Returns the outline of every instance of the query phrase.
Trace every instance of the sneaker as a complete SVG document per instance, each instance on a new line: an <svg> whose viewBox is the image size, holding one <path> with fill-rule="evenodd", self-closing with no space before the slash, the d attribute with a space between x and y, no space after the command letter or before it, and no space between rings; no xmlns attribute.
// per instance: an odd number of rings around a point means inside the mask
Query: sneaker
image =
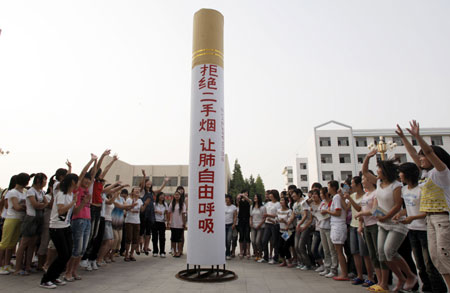
<svg viewBox="0 0 450 293"><path fill-rule="evenodd" d="M15 271L15 269L10 265L6 266L3 268L8 271L10 273L14 273Z"/></svg>
<svg viewBox="0 0 450 293"><path fill-rule="evenodd" d="M86 259L87 260L82 260L80 263L80 267L86 268L89 264L88 260Z"/></svg>
<svg viewBox="0 0 450 293"><path fill-rule="evenodd" d="M306 266L304 266L299 270L306 271L311 270L311 268L310 267L305 265Z"/></svg>
<svg viewBox="0 0 450 293"><path fill-rule="evenodd" d="M98 267L96 261L91 261L90 263L93 270L98 270Z"/></svg>
<svg viewBox="0 0 450 293"><path fill-rule="evenodd" d="M106 266L106 262L104 261L96 263L98 267L102 267Z"/></svg>
<svg viewBox="0 0 450 293"><path fill-rule="evenodd" d="M40 285L41 288L51 289L55 289L57 286L53 283L49 281L50 282L42 283Z"/></svg>
<svg viewBox="0 0 450 293"><path fill-rule="evenodd" d="M277 263L272 259L267 263L272 264L270 265Z"/></svg>
<svg viewBox="0 0 450 293"><path fill-rule="evenodd" d="M9 275L10 273L8 270L3 267L1 267L0 270L0 275Z"/></svg>
<svg viewBox="0 0 450 293"><path fill-rule="evenodd" d="M327 278L332 278L336 276L337 275L333 272L330 272L326 275L324 276Z"/></svg>
<svg viewBox="0 0 450 293"><path fill-rule="evenodd" d="M296 269L301 269L303 266L300 264L299 263L296 267Z"/></svg>
<svg viewBox="0 0 450 293"><path fill-rule="evenodd" d="M88 262L87 266L85 268L86 271L92 271L92 267L90 262Z"/></svg>
<svg viewBox="0 0 450 293"><path fill-rule="evenodd" d="M226 256L226 260L231 260L231 256Z"/></svg>
<svg viewBox="0 0 450 293"><path fill-rule="evenodd" d="M319 272L317 273L324 271L324 269L323 265L319 266L315 271L316 272Z"/></svg>
<svg viewBox="0 0 450 293"><path fill-rule="evenodd" d="M331 272L328 270L324 269L323 271L318 274L321 276L325 276L329 274Z"/></svg>
<svg viewBox="0 0 450 293"><path fill-rule="evenodd" d="M58 286L63 286L67 284L65 281L58 278L59 279L55 279L53 283Z"/></svg>
<svg viewBox="0 0 450 293"><path fill-rule="evenodd" d="M159 255L157 253L153 253L153 257L157 257Z"/></svg>
<svg viewBox="0 0 450 293"><path fill-rule="evenodd" d="M161 258L165 258L166 256L165 252L164 254L163 252L160 256Z"/></svg>
<svg viewBox="0 0 450 293"><path fill-rule="evenodd" d="M256 262L261 263L265 263L268 261L263 258L262 258Z"/></svg>

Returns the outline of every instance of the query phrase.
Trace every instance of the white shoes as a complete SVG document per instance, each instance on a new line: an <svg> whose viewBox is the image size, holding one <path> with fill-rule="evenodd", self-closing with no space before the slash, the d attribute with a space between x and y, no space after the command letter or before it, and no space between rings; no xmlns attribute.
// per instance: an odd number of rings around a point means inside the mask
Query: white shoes
<svg viewBox="0 0 450 293"><path fill-rule="evenodd" d="M317 272L319 273L324 271L324 269L323 265L320 266L314 271Z"/></svg>
<svg viewBox="0 0 450 293"><path fill-rule="evenodd" d="M275 261L272 259L267 263L271 264L275 264Z"/></svg>
<svg viewBox="0 0 450 293"><path fill-rule="evenodd" d="M326 275L324 276L327 278L332 278L336 276L336 274L332 272L330 272Z"/></svg>
<svg viewBox="0 0 450 293"><path fill-rule="evenodd" d="M261 258L261 259L256 262L258 263L266 263L267 261L263 258Z"/></svg>
<svg viewBox="0 0 450 293"><path fill-rule="evenodd" d="M163 252L160 256L161 258L165 258L166 256L165 252L164 254Z"/></svg>
<svg viewBox="0 0 450 293"><path fill-rule="evenodd" d="M49 281L50 282L42 283L40 285L41 288L51 289L55 289L57 286L53 283Z"/></svg>
<svg viewBox="0 0 450 293"><path fill-rule="evenodd" d="M325 268L323 271L318 274L321 276L325 276L331 272L327 270Z"/></svg>
<svg viewBox="0 0 450 293"><path fill-rule="evenodd" d="M80 267L86 268L87 267L89 263L87 259L86 260L82 260L80 263Z"/></svg>
<svg viewBox="0 0 450 293"><path fill-rule="evenodd" d="M98 270L98 267L96 261L91 261L90 264L93 270Z"/></svg>

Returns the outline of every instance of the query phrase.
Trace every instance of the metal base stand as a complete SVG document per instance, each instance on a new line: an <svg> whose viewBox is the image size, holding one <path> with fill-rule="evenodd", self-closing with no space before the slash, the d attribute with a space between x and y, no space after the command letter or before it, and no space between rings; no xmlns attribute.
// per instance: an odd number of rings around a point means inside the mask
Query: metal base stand
<svg viewBox="0 0 450 293"><path fill-rule="evenodd" d="M226 270L225 265L223 265L223 269L219 269L220 265L214 266L209 267L211 268L203 268L199 265L194 265L194 268L189 269L189 265L187 265L187 269L179 272L176 276L177 278L185 281L196 282L207 282L211 283L232 281L237 279L239 277L232 271Z"/></svg>

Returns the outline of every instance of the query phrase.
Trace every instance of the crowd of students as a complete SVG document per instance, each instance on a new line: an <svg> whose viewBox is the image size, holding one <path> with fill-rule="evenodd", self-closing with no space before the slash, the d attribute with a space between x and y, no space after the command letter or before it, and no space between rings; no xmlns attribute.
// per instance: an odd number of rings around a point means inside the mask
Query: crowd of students
<svg viewBox="0 0 450 293"><path fill-rule="evenodd" d="M237 243L239 238L240 258L252 258L259 263L277 264L281 267L296 268L302 271L314 270L322 276L339 281L350 281L354 285L360 285L374 292L388 292L393 273L396 277L392 292L418 290L420 277L423 292L446 292L450 282L450 222L449 217L450 195L450 155L439 146L430 146L420 134L419 124L412 120L408 131L419 144L421 149L417 152L398 125L396 131L414 162L399 164L394 159L377 162L376 174L369 170L369 161L376 155L377 150L372 151L365 157L360 175L346 180L342 183L332 180L326 188L315 182L306 196L292 184L287 191L267 190L264 204L260 195L250 196L245 190L234 199L226 195L225 221L226 227L226 258L230 259L236 256ZM253 246L253 256L249 253Z"/></svg>
<svg viewBox="0 0 450 293"><path fill-rule="evenodd" d="M185 192L183 187L178 187L169 206L162 191L168 181L167 177L159 190L154 190L151 182L143 171L143 179L139 187L132 187L129 194L127 186L119 182L112 184L105 184L104 178L112 166L119 158L115 155L110 163L102 171L101 166L104 158L110 154L110 150L106 150L100 158L92 154L90 159L79 175L73 174L71 163L67 161L67 169L60 168L48 181L46 175L42 173L33 174L21 173L11 178L9 187L2 192L0 200L1 223L0 232L0 275L15 275L26 276L35 271L44 271L39 287L51 289L82 279L78 271L80 266L88 271L97 270L108 263L116 262L116 257L123 256L125 262L136 261L135 254L151 254L149 246L151 236L153 241L153 257L166 257L165 244L165 230L172 229L172 256L177 257L183 254L184 234L186 227L186 215ZM15 267L11 260L15 255ZM32 261L37 257L37 264Z"/></svg>

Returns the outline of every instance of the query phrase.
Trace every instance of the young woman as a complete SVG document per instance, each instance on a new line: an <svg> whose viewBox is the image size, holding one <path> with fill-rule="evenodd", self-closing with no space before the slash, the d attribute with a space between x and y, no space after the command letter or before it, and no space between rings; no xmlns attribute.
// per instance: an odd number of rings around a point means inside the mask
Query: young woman
<svg viewBox="0 0 450 293"><path fill-rule="evenodd" d="M232 204L233 200L231 195L226 195L225 198L225 222L226 244L226 259L229 260L231 259L231 249L232 235L232 231L236 229L237 214L237 210L236 206Z"/></svg>
<svg viewBox="0 0 450 293"><path fill-rule="evenodd" d="M65 284L60 280L58 279L62 272L66 269L66 265L71 257L73 240L72 239L72 233L70 223L70 219L73 211L73 207L76 205L77 199L73 193L77 186L79 178L76 174L68 174L62 180L59 185L59 191L55 196L50 219L49 231L50 237L56 248L57 252L57 256L41 279L40 287L51 289L56 288L56 284ZM81 175L87 171L87 167ZM69 281L73 281L73 279L69 279Z"/></svg>
<svg viewBox="0 0 450 293"><path fill-rule="evenodd" d="M291 256L290 249L294 244L295 234L294 225L292 224L293 220L292 216L293 212L289 208L289 200L287 196L282 196L280 199L280 208L277 212L277 221L279 224L279 252L282 259L282 264L281 262L280 267L288 266L289 267L293 267Z"/></svg>
<svg viewBox="0 0 450 293"><path fill-rule="evenodd" d="M33 186L27 191L26 206L26 215L22 224L21 231L21 235L22 235L19 247L16 253L16 264L15 275L29 275L31 271L31 264L35 249L36 243L41 232L43 224L43 211L48 203L43 189L47 184L47 179L46 175L42 173L30 175L30 179L34 177ZM26 256L25 266L23 266L23 258L25 254Z"/></svg>
<svg viewBox="0 0 450 293"><path fill-rule="evenodd" d="M295 238L297 239L295 248L297 252L300 269L304 271L312 269L312 257L308 249L311 245L312 240L311 235L314 229L312 223L313 219L310 206L308 203L308 199L304 199L302 191L299 189L295 189L292 195L295 201L293 209L295 215L291 220L297 219ZM301 263L304 265L300 266L300 264Z"/></svg>
<svg viewBox="0 0 450 293"><path fill-rule="evenodd" d="M398 252L400 246L406 237L408 230L404 224L392 221L392 217L400 211L402 205L401 190L402 185L397 180L397 166L392 160L380 161L377 164L377 176L372 175L368 170L369 159L377 154L377 150L372 150L366 157L363 163L362 172L369 182L373 184L377 184L377 189L376 198L374 204L384 215L377 215L378 223L378 235L377 240L378 256L380 261L384 261L387 265L397 277L398 281L394 291L404 290L409 291L417 284L417 277L413 274L405 261ZM382 283L378 283L382 290L388 290L388 276L383 269Z"/></svg>
<svg viewBox="0 0 450 293"><path fill-rule="evenodd" d="M416 266L419 272L420 278L423 284L422 291L437 292L445 292L447 289L444 281L432 262L428 250L427 235L426 212L420 212L421 191L418 184L420 172L419 168L413 163L405 163L399 166L399 177L404 185L402 189L402 196L406 209L401 210L393 219L399 221L407 226L409 230L408 235Z"/></svg>
<svg viewBox="0 0 450 293"><path fill-rule="evenodd" d="M163 182L161 187L157 190L153 191L153 182L146 178L145 170L142 169L143 179L140 185L141 189L141 198L142 202L146 202L149 198L150 202L149 205L147 205L144 211L140 214L140 219L141 223L140 228L140 233L141 241L140 239L141 246L143 242L143 252L147 255L149 255L150 248L149 250L150 239L152 232L152 227L155 222L154 198L154 194L162 192L166 185L169 180L170 179L166 177ZM140 248L137 251L138 256L140 253Z"/></svg>
<svg viewBox="0 0 450 293"><path fill-rule="evenodd" d="M450 156L442 147L428 145L420 134L420 126L416 121L412 121L408 130L412 136L416 139L422 149L417 153L415 149L407 139L398 125L397 133L400 137L409 153L418 167L422 169L424 180L420 185L421 187L420 212L426 212L428 249L434 265L442 275L448 287L450 287L450 258L448 257L450 249L450 224L449 220L450 192Z"/></svg>
<svg viewBox="0 0 450 293"><path fill-rule="evenodd" d="M154 204L155 216L155 223L153 227L152 233L153 249L153 256L157 257L159 252L160 257L164 258L166 257L165 248L165 235L167 223L169 223L169 210L167 205L165 201L165 197L164 193L160 192L156 196L156 200ZM158 246L158 241L159 243L159 249Z"/></svg>
<svg viewBox="0 0 450 293"><path fill-rule="evenodd" d="M173 253L173 257L181 257L182 241L182 236L186 227L186 206L184 205L184 201L181 197L179 192L175 192L172 202L169 207L170 216L169 220L171 232L171 238Z"/></svg>
<svg viewBox="0 0 450 293"><path fill-rule="evenodd" d="M238 228L239 236L239 241L240 253L239 255L242 260L246 255L249 260L251 256L250 251L250 211L251 201L248 195L248 191L244 190L241 194L237 195L236 201L238 209L238 218L239 224Z"/></svg>
<svg viewBox="0 0 450 293"><path fill-rule="evenodd" d="M255 194L253 200L253 204L251 210L250 218L251 234L251 242L253 246L253 249L255 257L255 262L262 258L262 245L261 243L264 226L264 217L265 209L262 203L261 195Z"/></svg>
<svg viewBox="0 0 450 293"><path fill-rule="evenodd" d="M346 193L344 195L345 199L349 200L351 205L352 219L350 225L350 249L355 265L357 273L357 277L352 282L353 285L361 285L366 283L363 277L363 262L362 258L364 257L364 262L369 280L372 284L374 282L373 277L373 268L370 259L367 247L362 236L358 231L359 225L359 219L356 218L357 213L361 211L361 206L360 204L363 199L365 192L362 183L362 178L359 176L354 176L351 181L351 190L352 194Z"/></svg>
<svg viewBox="0 0 450 293"><path fill-rule="evenodd" d="M129 261L137 261L134 257L134 253L139 249L140 219L139 213L144 211L151 202L151 200L149 197L144 203L140 198L140 191L139 187L133 187L131 192L131 196L126 200L126 204L133 207L127 211L125 222L126 239L125 256L124 260L128 262Z"/></svg>
<svg viewBox="0 0 450 293"><path fill-rule="evenodd" d="M97 156L91 154L91 159L82 171L78 180L76 188L73 192L76 194L77 203L73 210L71 227L73 235L73 239L72 256L67 265L65 276L65 281L81 280L81 277L77 274L77 270L82 257L86 250L89 238L91 221L90 220L90 207L91 195L88 190L92 183L91 176L87 171L92 164L97 161Z"/></svg>
<svg viewBox="0 0 450 293"><path fill-rule="evenodd" d="M315 271L319 273L323 272L325 269L323 262L323 258L324 258L321 247L321 239L320 234L319 221L320 215L318 215L320 212L320 206L321 204L320 191L316 189L311 191L311 201L310 205L311 209L311 213L313 217L313 223L314 229L311 246L312 252L313 257L318 267Z"/></svg>
<svg viewBox="0 0 450 293"><path fill-rule="evenodd" d="M111 255L111 260L113 260L115 256L119 256L120 249L123 237L124 229L123 231L124 223L124 211L131 209L132 206L125 205L128 195L128 189L122 189L119 195L114 202L114 208L111 214L112 225L114 237L113 248L114 254Z"/></svg>
<svg viewBox="0 0 450 293"><path fill-rule="evenodd" d="M278 190L271 190L269 193L269 197L270 201L265 205L266 211L264 215L265 221L265 227L263 236L263 240L264 258L258 261L260 263L264 262L268 262L270 264L274 264L278 263L279 243L278 245L280 225L276 222L277 212L281 207L279 202L280 198ZM273 258L269 261L269 248L268 246L270 240L272 242L274 251Z"/></svg>
<svg viewBox="0 0 450 293"><path fill-rule="evenodd" d="M332 203L332 201L328 192L328 188L324 187L320 189L320 196L322 201L319 207L320 214L319 223L320 233L322 245L324 253L324 270L318 274L323 276L331 278L337 275L338 269L338 264L337 253L335 247L332 242L331 237L331 231L330 216L328 212Z"/></svg>
<svg viewBox="0 0 450 293"><path fill-rule="evenodd" d="M344 253L344 246L347 236L347 227L346 223L347 213L347 204L342 193L338 193L339 187L339 183L333 180L328 183L328 189L332 200L331 204L329 208L326 212L331 216L330 219L331 228L330 235L331 240L336 250L341 273L339 276L333 276L333 279L337 281L349 281L348 277L347 262Z"/></svg>
<svg viewBox="0 0 450 293"><path fill-rule="evenodd" d="M115 183L117 184L112 185L112 189L107 189L106 185L104 190L107 190L107 194L103 194L103 203L101 215L104 219L104 228L103 239L102 244L99 250L96 262L100 266L106 265L104 263L114 262L113 255L114 254L110 254L114 240L114 235L112 225L112 211L115 206L114 204L119 196L119 191L129 185L120 185L120 183Z"/></svg>
<svg viewBox="0 0 450 293"><path fill-rule="evenodd" d="M184 187L182 186L178 186L176 190L176 191L180 193L180 197L183 201L184 205L186 209L186 223L187 221L187 217L188 205L188 201L186 200L186 196ZM181 249L181 255L183 255L184 246L185 242L185 236L183 232L182 236Z"/></svg>
<svg viewBox="0 0 450 293"><path fill-rule="evenodd" d="M25 173L21 173L17 175L14 189L8 191L5 197L7 201L7 207L4 224L3 225L2 238L0 244L0 266L2 266L0 273L2 275L8 274L14 272L10 264L11 257L12 253L16 246L20 236L22 222L25 216L26 204L25 206L26 198L25 186L26 187L30 179L29 175Z"/></svg>

